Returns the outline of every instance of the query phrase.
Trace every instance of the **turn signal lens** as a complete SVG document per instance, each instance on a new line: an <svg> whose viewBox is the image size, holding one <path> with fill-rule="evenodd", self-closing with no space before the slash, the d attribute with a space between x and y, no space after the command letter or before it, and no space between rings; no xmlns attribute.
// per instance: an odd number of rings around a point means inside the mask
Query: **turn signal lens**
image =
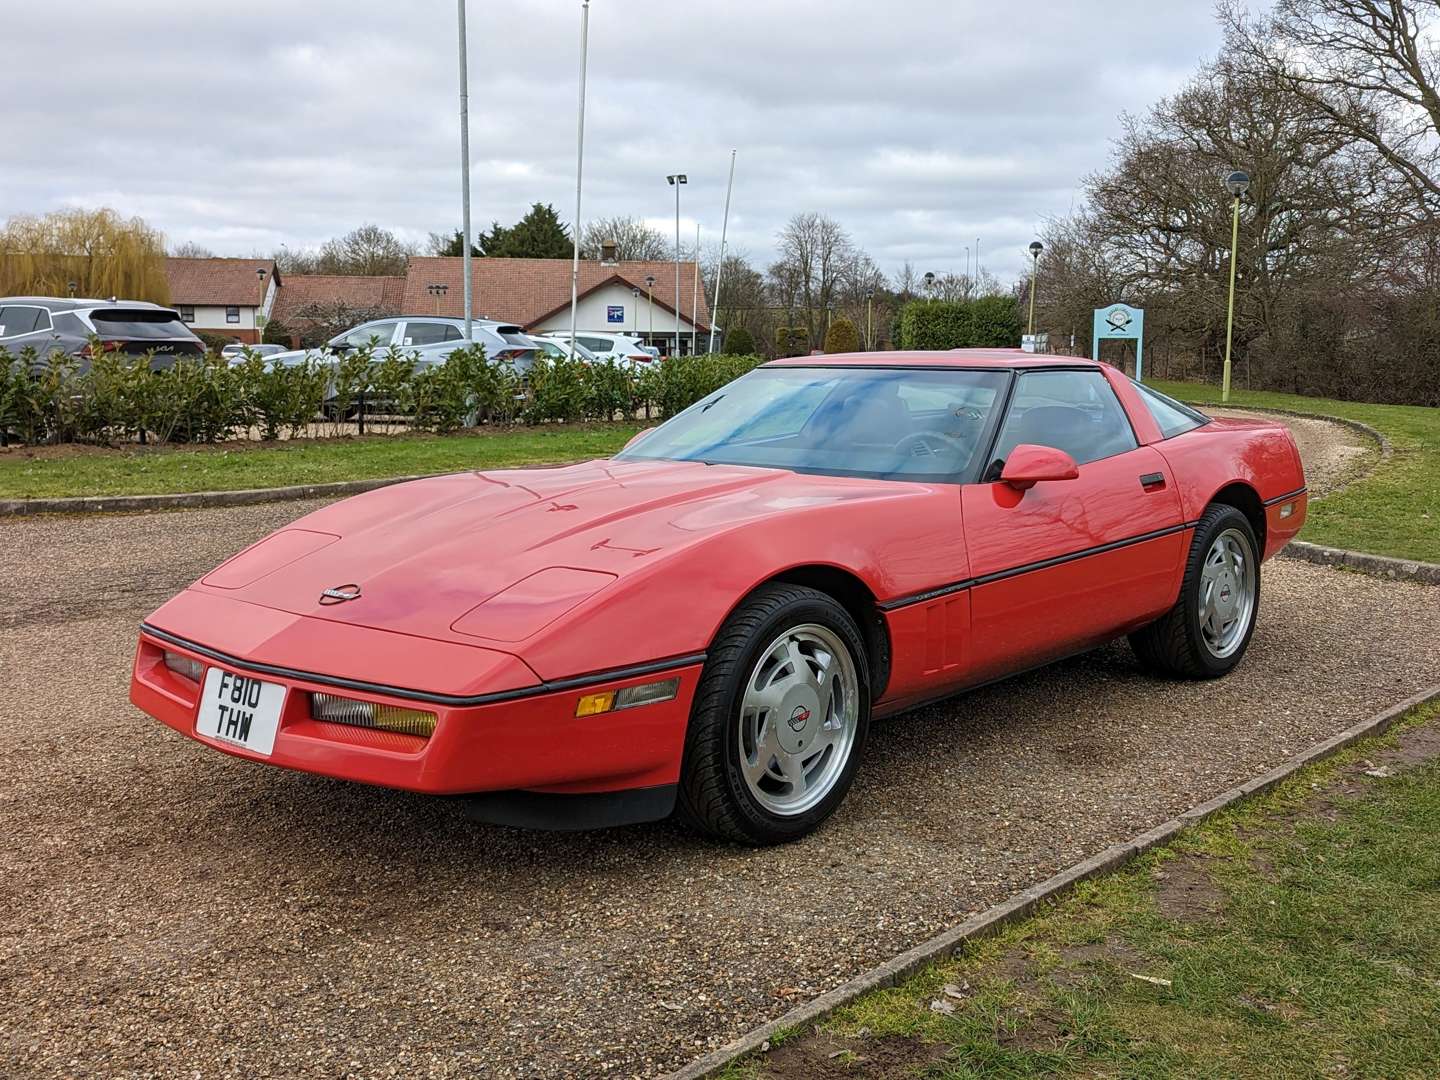
<svg viewBox="0 0 1440 1080"><path fill-rule="evenodd" d="M1289 503L1281 506L1279 514L1280 518L1287 518L1293 515L1296 504L1294 503Z"/></svg>
<svg viewBox="0 0 1440 1080"><path fill-rule="evenodd" d="M181 677L198 684L203 674L204 666L200 661L165 649L163 653L163 664L170 670Z"/></svg>
<svg viewBox="0 0 1440 1080"><path fill-rule="evenodd" d="M679 677L656 682L629 687L616 691L608 691L582 696L578 701L575 716L580 717L594 715L671 700L678 695Z"/></svg>
<svg viewBox="0 0 1440 1080"><path fill-rule="evenodd" d="M322 693L311 693L311 715L315 720L345 724L428 738L433 734L437 719L435 713L385 704L379 704Z"/></svg>

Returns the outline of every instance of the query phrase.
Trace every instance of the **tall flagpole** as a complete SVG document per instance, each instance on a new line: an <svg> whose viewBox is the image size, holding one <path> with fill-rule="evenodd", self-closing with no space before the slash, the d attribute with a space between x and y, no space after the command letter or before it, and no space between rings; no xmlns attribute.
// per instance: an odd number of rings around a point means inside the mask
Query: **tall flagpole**
<svg viewBox="0 0 1440 1080"><path fill-rule="evenodd" d="M467 61L466 0L458 0L461 151L462 161L462 252L464 307L464 328L465 340L469 343L472 333L472 276L471 253L470 178L468 116L468 68Z"/></svg>
<svg viewBox="0 0 1440 1080"><path fill-rule="evenodd" d="M586 74L588 50L588 18L589 0L582 0L582 29L578 116L575 214L573 229L573 242L570 335L570 356L574 358L577 324L579 259L581 236L581 204L586 86Z"/></svg>
<svg viewBox="0 0 1440 1080"><path fill-rule="evenodd" d="M736 150L732 148L732 152L722 226L722 235L714 300L710 314L711 328L708 352L714 353L716 328L719 310L721 282L725 260L728 219L735 168Z"/></svg>

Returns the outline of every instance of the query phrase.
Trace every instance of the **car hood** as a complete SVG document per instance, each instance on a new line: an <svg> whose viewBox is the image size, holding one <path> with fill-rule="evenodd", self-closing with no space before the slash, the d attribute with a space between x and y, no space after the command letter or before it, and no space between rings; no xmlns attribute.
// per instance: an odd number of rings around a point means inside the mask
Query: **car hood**
<svg viewBox="0 0 1440 1080"><path fill-rule="evenodd" d="M781 470L683 463L594 461L567 467L448 475L388 487L329 506L256 544L206 576L194 588L309 617L429 637L478 643L520 642L572 608L630 576L651 573L673 552L764 518L847 501L898 498L916 485L800 475Z"/></svg>

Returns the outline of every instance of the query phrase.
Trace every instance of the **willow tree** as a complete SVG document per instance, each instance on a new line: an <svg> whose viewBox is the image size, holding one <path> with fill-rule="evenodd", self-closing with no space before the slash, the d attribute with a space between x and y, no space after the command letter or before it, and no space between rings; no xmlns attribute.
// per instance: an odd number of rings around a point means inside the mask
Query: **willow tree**
<svg viewBox="0 0 1440 1080"><path fill-rule="evenodd" d="M123 219L111 209L74 209L58 211L40 217L15 216L0 231L0 295L33 295L111 297L169 304L169 291L165 271L164 236L138 217Z"/></svg>

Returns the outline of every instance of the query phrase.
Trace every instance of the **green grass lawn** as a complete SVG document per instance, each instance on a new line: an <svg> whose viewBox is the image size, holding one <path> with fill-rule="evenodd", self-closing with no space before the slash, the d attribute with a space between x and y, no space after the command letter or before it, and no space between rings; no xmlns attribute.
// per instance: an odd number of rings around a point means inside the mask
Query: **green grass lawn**
<svg viewBox="0 0 1440 1080"><path fill-rule="evenodd" d="M1364 423L1386 435L1395 450L1391 459L1378 465L1373 474L1310 506L1308 519L1299 539L1323 545L1430 562L1440 562L1440 409L1417 406L1375 405L1271 392L1232 390L1231 407L1259 406L1341 417ZM1175 398L1192 402L1218 404L1219 388L1206 385L1156 381L1151 385Z"/></svg>
<svg viewBox="0 0 1440 1080"><path fill-rule="evenodd" d="M354 438L299 440L276 445L112 450L78 447L0 451L0 498L31 498L166 493L261 488L559 462L614 454L640 428L639 424L559 424L445 436L383 435Z"/></svg>
<svg viewBox="0 0 1440 1080"><path fill-rule="evenodd" d="M772 1041L772 1052L730 1066L726 1080L841 1075L917 1075L939 1080L1057 1076L1145 1077L1434 1077L1440 1055L1440 761L1415 764L1440 748L1435 727L1440 710L1432 707L1406 723L1412 764L1383 779L1364 776L1366 758L1383 761L1396 736L1368 742L1299 774L1267 797L1225 813L1112 875L1084 884L1058 905L890 989L868 994L810 1031L791 1031Z"/></svg>

